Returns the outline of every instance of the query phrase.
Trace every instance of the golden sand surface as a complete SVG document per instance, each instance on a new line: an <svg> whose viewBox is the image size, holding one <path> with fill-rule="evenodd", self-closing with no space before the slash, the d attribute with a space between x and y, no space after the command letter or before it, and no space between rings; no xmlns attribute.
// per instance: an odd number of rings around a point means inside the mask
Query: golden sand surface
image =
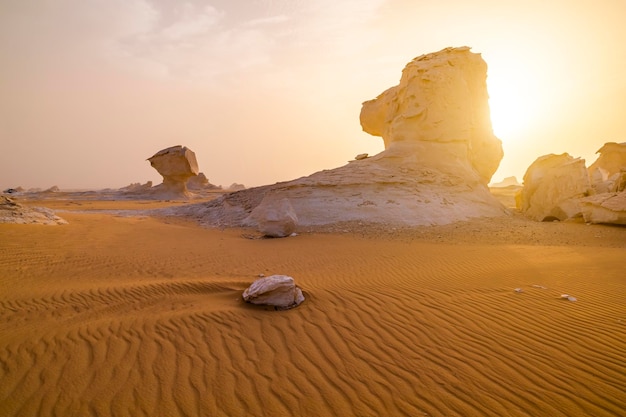
<svg viewBox="0 0 626 417"><path fill-rule="evenodd" d="M67 211L56 213L70 222L61 226L0 224L0 416L597 416L622 416L626 407L626 228L566 223L535 223L516 217L427 228L402 229L348 225L302 230L297 236L283 239L256 239L252 230L202 228L190 223L142 216L126 217L95 210L115 207L113 202L40 203ZM289 274L303 290L307 301L293 310L279 311L243 303L240 293L261 274ZM160 206L164 203L119 203L126 208ZM574 302L561 299L562 293L577 297Z"/></svg>

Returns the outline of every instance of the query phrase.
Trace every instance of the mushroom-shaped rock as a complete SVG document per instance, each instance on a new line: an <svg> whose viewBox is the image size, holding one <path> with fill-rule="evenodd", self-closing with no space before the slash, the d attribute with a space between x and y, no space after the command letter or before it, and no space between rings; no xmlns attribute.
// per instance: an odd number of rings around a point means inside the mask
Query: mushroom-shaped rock
<svg viewBox="0 0 626 417"><path fill-rule="evenodd" d="M156 169L163 178L163 183L160 185L161 191L184 196L188 194L186 183L188 179L198 174L199 171L195 153L186 147L178 145L161 150L148 159L152 167Z"/></svg>
<svg viewBox="0 0 626 417"><path fill-rule="evenodd" d="M249 219L249 224L256 224L260 233L267 237L286 237L295 232L298 222L297 216L291 204L287 198L275 199L270 195L266 195L262 201L252 212Z"/></svg>
<svg viewBox="0 0 626 417"><path fill-rule="evenodd" d="M297 287L292 277L284 275L271 275L273 276L264 277L256 280L244 291L242 296L245 301L253 304L274 306L278 308L285 309L296 307L304 301L304 297L300 288Z"/></svg>
<svg viewBox="0 0 626 417"><path fill-rule="evenodd" d="M487 65L480 54L472 53L469 47L445 48L447 49L417 57L404 68L399 85L386 90L375 99L364 102L361 110L360 121L364 131L376 136L382 136L386 150L399 143L432 143L434 148L439 144L446 144L451 148L462 146L465 150L465 159L487 184L503 158L502 143L494 134L491 123L486 82L487 74ZM428 152L428 147L421 146L415 151Z"/></svg>
<svg viewBox="0 0 626 417"><path fill-rule="evenodd" d="M557 220L563 220L581 215L580 199L588 195L591 187L584 159L571 157L567 152L559 155L553 154L541 156L530 165L525 174L523 187L516 196L516 205L526 216L538 221Z"/></svg>
<svg viewBox="0 0 626 417"><path fill-rule="evenodd" d="M360 115L361 124L366 132L383 137L386 149L378 154L364 158L360 156L340 167L320 171L301 178L226 194L204 204L199 210L193 207L176 208L178 213L200 214L204 223L225 226L258 226L251 214L261 202L270 196L273 203L287 197L296 214L299 226L324 225L343 222L356 222L419 226L440 225L482 217L507 216L507 210L489 191L487 186L502 157L501 142L494 136L490 120L486 80L487 66L479 54L472 53L467 47L451 48L418 57L408 64L402 74L399 85L387 90L377 98L364 103Z"/></svg>

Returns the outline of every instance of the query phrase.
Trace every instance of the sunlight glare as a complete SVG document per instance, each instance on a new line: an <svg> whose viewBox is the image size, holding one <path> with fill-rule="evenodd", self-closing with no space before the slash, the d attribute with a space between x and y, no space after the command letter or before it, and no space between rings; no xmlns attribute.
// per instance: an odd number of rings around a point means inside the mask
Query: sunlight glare
<svg viewBox="0 0 626 417"><path fill-rule="evenodd" d="M500 77L490 75L488 81L489 101L492 125L495 135L504 142L519 139L523 131L532 123L534 114L537 110L534 104L536 102L531 90L522 83L514 83L510 73L508 76Z"/></svg>

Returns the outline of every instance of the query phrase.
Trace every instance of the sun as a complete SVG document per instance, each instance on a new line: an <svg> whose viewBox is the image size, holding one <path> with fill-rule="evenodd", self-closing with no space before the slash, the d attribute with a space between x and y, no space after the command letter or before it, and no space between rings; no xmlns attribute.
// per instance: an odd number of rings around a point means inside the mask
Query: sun
<svg viewBox="0 0 626 417"><path fill-rule="evenodd" d="M524 81L526 77L518 77L508 72L505 76L489 76L487 83L488 84L489 100L491 119L494 134L504 142L521 139L525 131L532 126L537 119L537 114L538 110L536 95L536 86L529 85Z"/></svg>

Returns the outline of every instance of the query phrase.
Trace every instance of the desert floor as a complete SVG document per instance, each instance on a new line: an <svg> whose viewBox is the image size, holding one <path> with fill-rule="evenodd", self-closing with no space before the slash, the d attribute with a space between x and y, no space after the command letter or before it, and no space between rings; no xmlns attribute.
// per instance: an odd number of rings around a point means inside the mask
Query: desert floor
<svg viewBox="0 0 626 417"><path fill-rule="evenodd" d="M352 224L300 230L298 236L282 239L259 239L253 230L203 228L180 220L118 214L113 209L135 210L184 203L56 200L26 203L54 208L70 224L58 226L0 224L0 416L596 416L624 416L626 396L626 228L570 222L536 224L516 214L502 219L473 221L438 227L403 229ZM290 274L305 293L306 301L294 310L278 311L243 303L240 293L261 274ZM577 297L574 302L561 299L562 293Z"/></svg>

